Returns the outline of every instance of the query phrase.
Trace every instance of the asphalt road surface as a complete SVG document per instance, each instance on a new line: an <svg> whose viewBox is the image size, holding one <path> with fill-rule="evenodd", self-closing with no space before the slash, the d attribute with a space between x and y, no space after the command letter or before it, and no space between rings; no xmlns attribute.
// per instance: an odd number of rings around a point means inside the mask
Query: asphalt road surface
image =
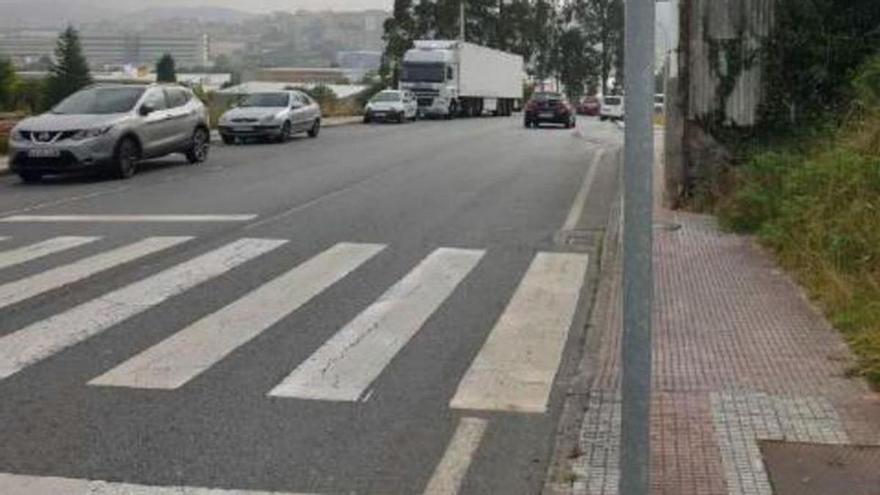
<svg viewBox="0 0 880 495"><path fill-rule="evenodd" d="M578 129L524 129L519 118L340 127L284 144L216 146L208 163L189 167L176 158L145 164L140 174L125 182L68 177L25 186L12 175L0 180L0 494L253 494L265 492L331 494L533 494L541 491L553 450L565 385L579 358L592 276L597 272L595 245L616 191L618 132L615 126L581 118Z"/></svg>

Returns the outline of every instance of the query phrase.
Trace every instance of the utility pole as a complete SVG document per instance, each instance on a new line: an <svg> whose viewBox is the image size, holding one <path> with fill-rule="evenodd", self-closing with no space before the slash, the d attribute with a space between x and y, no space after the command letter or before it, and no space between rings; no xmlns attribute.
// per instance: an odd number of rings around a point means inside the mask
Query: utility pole
<svg viewBox="0 0 880 495"><path fill-rule="evenodd" d="M460 0L460 13L459 26L460 30L459 35L459 40L463 42L466 41L466 25L465 0Z"/></svg>
<svg viewBox="0 0 880 495"><path fill-rule="evenodd" d="M626 100L624 170L623 300L622 383L622 419L619 491L621 495L648 495L650 487L650 419L652 376L652 323L653 291L652 243L653 216L653 109L655 42L655 0L626 0L625 5L625 96Z"/></svg>

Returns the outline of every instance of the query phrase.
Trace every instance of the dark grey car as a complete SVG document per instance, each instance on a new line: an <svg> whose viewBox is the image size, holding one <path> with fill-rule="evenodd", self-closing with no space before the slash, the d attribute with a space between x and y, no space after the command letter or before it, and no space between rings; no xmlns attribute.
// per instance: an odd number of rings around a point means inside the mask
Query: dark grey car
<svg viewBox="0 0 880 495"><path fill-rule="evenodd" d="M159 157L174 153L183 153L190 163L200 163L207 159L210 144L207 110L200 100L187 88L175 85L95 85L82 90L70 96L47 113L21 121L12 131L10 142L10 168L26 182L37 181L46 175L67 173L91 169L105 170L120 178L129 178L135 173L139 160Z"/></svg>

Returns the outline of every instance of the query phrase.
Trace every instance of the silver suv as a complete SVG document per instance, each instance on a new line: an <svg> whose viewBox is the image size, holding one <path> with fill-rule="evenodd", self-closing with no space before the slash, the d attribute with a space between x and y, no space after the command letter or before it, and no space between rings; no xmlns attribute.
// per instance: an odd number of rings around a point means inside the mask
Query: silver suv
<svg viewBox="0 0 880 495"><path fill-rule="evenodd" d="M174 153L184 153L190 163L200 163L207 159L210 142L207 109L189 89L179 85L97 85L86 88L70 96L47 113L21 121L13 130L10 137L10 168L26 182L38 181L45 175L66 173L90 169L103 169L120 178L129 178L135 173L138 160L158 157Z"/></svg>

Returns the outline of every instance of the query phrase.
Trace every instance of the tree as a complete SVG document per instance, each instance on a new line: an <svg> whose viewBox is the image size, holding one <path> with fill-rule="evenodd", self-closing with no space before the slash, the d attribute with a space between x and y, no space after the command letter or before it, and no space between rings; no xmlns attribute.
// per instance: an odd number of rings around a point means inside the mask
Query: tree
<svg viewBox="0 0 880 495"><path fill-rule="evenodd" d="M588 85L595 80L598 75L591 69L595 67L599 54L589 46L586 36L579 27L569 27L563 31L559 38L557 56L557 63L560 81L563 85L568 98L573 101L579 100Z"/></svg>
<svg viewBox="0 0 880 495"><path fill-rule="evenodd" d="M68 96L92 83L92 80L87 61L83 54L78 32L70 25L59 36L55 50L55 59L50 69L50 73L46 83L46 106L53 106Z"/></svg>
<svg viewBox="0 0 880 495"><path fill-rule="evenodd" d="M400 65L405 52L412 47L415 23L412 14L412 0L395 0L394 4L393 15L385 21L383 39L386 44L380 74L385 81L391 86L396 86L399 77Z"/></svg>
<svg viewBox="0 0 880 495"><path fill-rule="evenodd" d="M176 67L176 63L172 55L166 52L159 60L156 67L157 75L157 82L164 83L172 83L177 82Z"/></svg>
<svg viewBox="0 0 880 495"><path fill-rule="evenodd" d="M588 36L588 44L597 48L600 54L599 61L602 93L607 94L609 90L608 83L614 71L618 84L622 82L624 54L624 39L623 32L624 10L623 0L576 0L572 6L574 18L584 29Z"/></svg>
<svg viewBox="0 0 880 495"><path fill-rule="evenodd" d="M4 58L0 58L0 110L10 110L14 105L14 96L17 83L17 77L12 62Z"/></svg>

